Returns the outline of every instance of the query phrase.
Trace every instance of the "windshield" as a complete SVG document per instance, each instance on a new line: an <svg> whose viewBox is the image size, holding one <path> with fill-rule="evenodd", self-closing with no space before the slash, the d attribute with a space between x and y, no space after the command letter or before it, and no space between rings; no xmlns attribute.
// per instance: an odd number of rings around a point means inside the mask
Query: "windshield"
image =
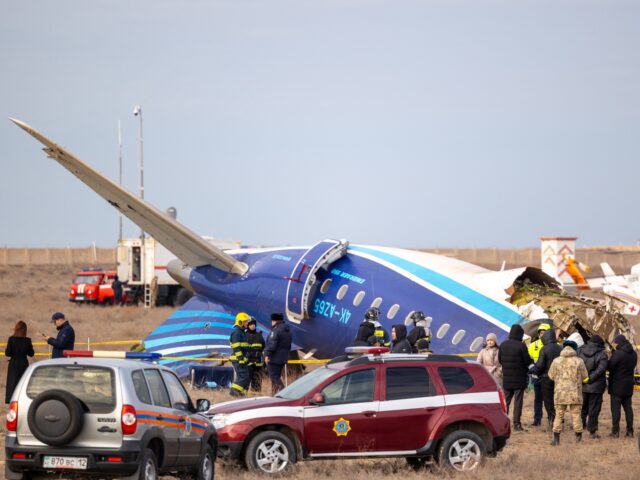
<svg viewBox="0 0 640 480"><path fill-rule="evenodd" d="M80 275L75 278L75 279L73 283L76 284L96 284L99 282L100 276L98 275Z"/></svg>
<svg viewBox="0 0 640 480"><path fill-rule="evenodd" d="M336 373L337 371L329 368L325 366L326 367L319 368L303 376L278 393L275 397L289 399L298 399L306 395L310 391Z"/></svg>

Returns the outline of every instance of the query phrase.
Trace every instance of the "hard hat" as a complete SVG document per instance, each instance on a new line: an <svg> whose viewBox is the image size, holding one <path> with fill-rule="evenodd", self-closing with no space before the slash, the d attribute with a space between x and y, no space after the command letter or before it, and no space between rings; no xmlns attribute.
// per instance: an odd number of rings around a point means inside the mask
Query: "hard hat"
<svg viewBox="0 0 640 480"><path fill-rule="evenodd" d="M411 314L411 318L414 324L418 324L416 323L423 320L426 320L426 318L425 314L421 311L416 311Z"/></svg>
<svg viewBox="0 0 640 480"><path fill-rule="evenodd" d="M537 331L546 331L551 329L551 325L548 323L540 323L540 324L537 329Z"/></svg>
<svg viewBox="0 0 640 480"><path fill-rule="evenodd" d="M366 312L364 318L367 320L372 321L376 321L379 319L380 311L378 307L370 307Z"/></svg>
<svg viewBox="0 0 640 480"><path fill-rule="evenodd" d="M240 326L244 325L244 324L250 320L251 320L251 318L247 313L243 312L239 312L236 316L235 321L235 325Z"/></svg>

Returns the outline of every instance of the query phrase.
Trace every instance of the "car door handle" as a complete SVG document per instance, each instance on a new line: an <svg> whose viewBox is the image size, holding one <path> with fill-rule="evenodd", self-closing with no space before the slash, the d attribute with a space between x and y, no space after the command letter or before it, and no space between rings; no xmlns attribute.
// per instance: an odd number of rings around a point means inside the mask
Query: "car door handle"
<svg viewBox="0 0 640 480"><path fill-rule="evenodd" d="M163 419L164 421L164 417L161 415L157 416L156 415L156 420L162 421Z"/></svg>
<svg viewBox="0 0 640 480"><path fill-rule="evenodd" d="M377 411L363 411L362 414L368 417L375 416L377 413Z"/></svg>
<svg viewBox="0 0 640 480"><path fill-rule="evenodd" d="M442 408L440 407L424 407L424 410L428 412L434 411L439 408Z"/></svg>
<svg viewBox="0 0 640 480"><path fill-rule="evenodd" d="M179 420L180 423L184 423L185 421L185 417L180 417Z"/></svg>

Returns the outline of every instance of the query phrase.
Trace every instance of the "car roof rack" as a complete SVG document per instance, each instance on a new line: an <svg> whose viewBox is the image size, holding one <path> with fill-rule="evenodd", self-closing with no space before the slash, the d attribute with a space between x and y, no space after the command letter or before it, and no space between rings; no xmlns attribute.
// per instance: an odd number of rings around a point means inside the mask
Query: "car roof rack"
<svg viewBox="0 0 640 480"><path fill-rule="evenodd" d="M366 355L353 359L348 362L348 366L352 366L371 363L387 363L403 361L418 361L430 362L468 363L464 357L461 357L456 355L436 354L389 354L391 355L377 356L373 357L373 356ZM349 359L342 359L339 361L345 361Z"/></svg>

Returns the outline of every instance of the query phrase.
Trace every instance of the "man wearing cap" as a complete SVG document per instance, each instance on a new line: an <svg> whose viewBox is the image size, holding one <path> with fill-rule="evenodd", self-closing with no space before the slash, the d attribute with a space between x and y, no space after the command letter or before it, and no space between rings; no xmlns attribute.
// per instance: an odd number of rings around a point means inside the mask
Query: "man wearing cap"
<svg viewBox="0 0 640 480"><path fill-rule="evenodd" d="M626 420L626 437L632 437L634 432L633 427L634 418L632 404L632 398L634 386L634 372L637 362L637 354L634 350L632 345L624 335L617 335L614 340L615 350L608 363L609 379L608 391L610 395L611 403L612 428L611 437L618 437L620 432L621 408L624 409Z"/></svg>
<svg viewBox="0 0 640 480"><path fill-rule="evenodd" d="M268 337L266 347L264 351L264 358L272 385L272 395L274 395L284 387L281 377L283 367L287 363L291 347L292 339L291 333L289 327L284 321L283 315L279 313L275 313L271 315L272 329Z"/></svg>
<svg viewBox="0 0 640 480"><path fill-rule="evenodd" d="M63 358L63 350L73 350L75 341L75 333L73 328L65 318L64 314L60 312L56 312L52 315L51 322L54 323L58 332L55 339L43 333L41 334L48 344L52 346L52 351L51 358Z"/></svg>
<svg viewBox="0 0 640 480"><path fill-rule="evenodd" d="M246 324L251 318L246 312L239 312L236 316L235 323L229 338L229 341L232 353L229 359L232 363L235 374L235 379L231 386L230 391L230 396L240 396L246 394L250 380L247 362L247 355L249 346L245 331Z"/></svg>

